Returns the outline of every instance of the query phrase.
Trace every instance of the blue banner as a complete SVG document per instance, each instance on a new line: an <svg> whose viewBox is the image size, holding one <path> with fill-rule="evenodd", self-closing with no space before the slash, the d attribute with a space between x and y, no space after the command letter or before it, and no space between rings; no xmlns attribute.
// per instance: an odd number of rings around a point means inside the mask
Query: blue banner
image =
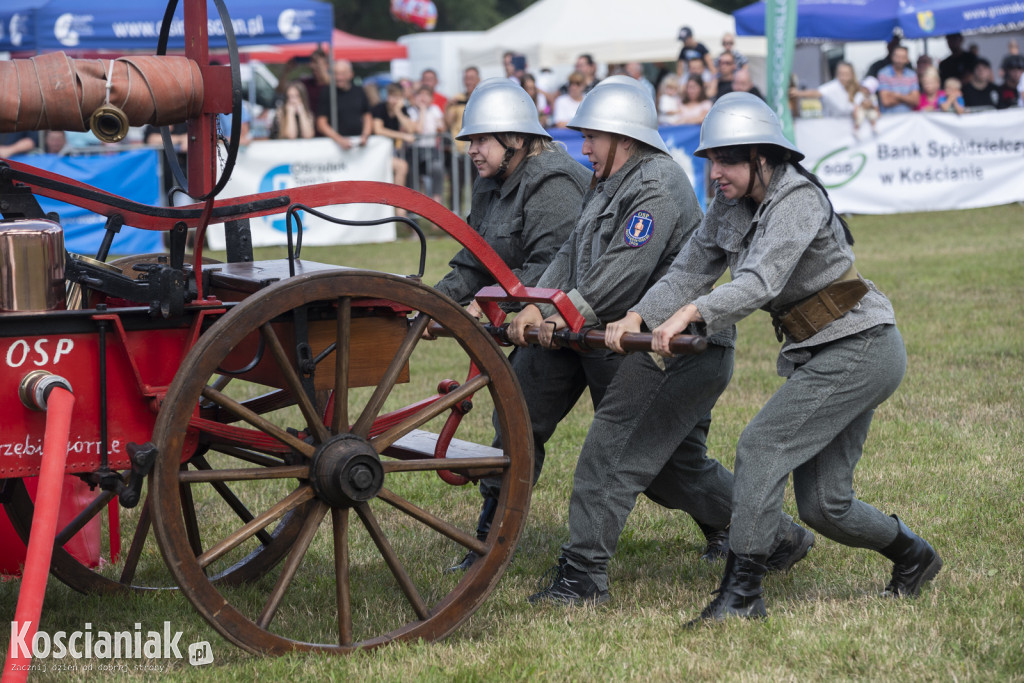
<svg viewBox="0 0 1024 683"><path fill-rule="evenodd" d="M693 155L699 144L700 125L682 125L659 128L659 132L674 160L684 169L692 184L702 211L707 209L707 194L705 184L705 159ZM586 155L582 154L582 134L577 130L552 128L547 131L555 141L563 145L571 156L590 170L592 167Z"/></svg>
<svg viewBox="0 0 1024 683"><path fill-rule="evenodd" d="M167 0L137 0L131 3L85 3L80 0L4 0L0 15L0 50L18 51L93 50L128 51L136 50L155 51ZM333 5L319 0L249 0L244 3L230 1L226 3L239 46L320 42L330 43L333 24ZM213 3L207 2L207 28L211 47L226 46L224 25ZM184 49L183 1L179 0L170 28L169 49Z"/></svg>
<svg viewBox="0 0 1024 683"><path fill-rule="evenodd" d="M64 156L44 154L13 157L13 159L46 171L62 175L139 203L157 205L161 200L159 154L157 149L144 149L99 156ZM43 212L58 212L64 232L65 246L68 251L94 257L102 243L106 218L79 207L36 195ZM160 252L164 251L162 232L124 226L115 237L110 251L111 255L127 255Z"/></svg>

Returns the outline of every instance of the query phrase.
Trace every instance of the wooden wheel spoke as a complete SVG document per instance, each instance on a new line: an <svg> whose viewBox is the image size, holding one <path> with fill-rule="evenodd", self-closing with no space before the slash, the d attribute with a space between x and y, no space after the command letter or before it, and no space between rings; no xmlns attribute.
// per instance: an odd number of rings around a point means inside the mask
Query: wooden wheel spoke
<svg viewBox="0 0 1024 683"><path fill-rule="evenodd" d="M424 313L419 313L411 324L403 341L387 369L364 408L353 428L352 432L364 438L368 435L371 426L382 408L395 384L403 368L408 361L421 338L422 334L431 319Z"/></svg>
<svg viewBox="0 0 1024 683"><path fill-rule="evenodd" d="M349 645L353 642L351 604L349 576L348 517L350 511L346 508L332 508L332 522L336 587L336 597L338 617L339 644L343 646Z"/></svg>
<svg viewBox="0 0 1024 683"><path fill-rule="evenodd" d="M202 390L202 395L273 438L297 451L307 457L312 457L315 450L313 446L302 441L261 416L251 411L240 403L216 390L208 386Z"/></svg>
<svg viewBox="0 0 1024 683"><path fill-rule="evenodd" d="M130 585L134 580L136 570L151 526L152 520L150 509L150 500L148 496L143 505L132 540L129 550L125 558L119 580L122 585Z"/></svg>
<svg viewBox="0 0 1024 683"><path fill-rule="evenodd" d="M510 466L510 459L505 456L490 457L442 458L434 458L403 460L389 460L381 462L385 473L445 470L485 469L504 469Z"/></svg>
<svg viewBox="0 0 1024 683"><path fill-rule="evenodd" d="M244 523L250 522L254 516L228 486L222 481L212 481L211 484L213 488ZM203 456L193 456L189 462L198 469L205 470L213 470ZM258 539L265 546L269 545L273 539L266 530L259 530L256 535Z"/></svg>
<svg viewBox="0 0 1024 683"><path fill-rule="evenodd" d="M347 432L349 427L348 402L348 393L350 362L351 312L351 298L342 296L338 301L335 360L334 405L331 420L331 430L333 434Z"/></svg>
<svg viewBox="0 0 1024 683"><path fill-rule="evenodd" d="M271 324L266 322L261 328L261 333L266 341L269 348L276 361L288 387L296 399L311 434L321 443L329 437L329 433L321 418L317 413L310 398L306 393L301 380Z"/></svg>
<svg viewBox="0 0 1024 683"><path fill-rule="evenodd" d="M290 478L309 479L309 465L286 465L284 466L229 469L219 469L188 471L182 471L179 475L179 482L184 483L237 481L256 480L285 479Z"/></svg>
<svg viewBox="0 0 1024 683"><path fill-rule="evenodd" d="M379 453L410 432L459 403L489 384L490 379L487 375L481 374L474 377L465 383L402 421L387 431L370 440L375 449Z"/></svg>
<svg viewBox="0 0 1024 683"><path fill-rule="evenodd" d="M202 542L192 494L190 485L181 481L179 484L179 493L186 532L190 546L194 554L198 556L202 553ZM186 464L181 464L181 473L185 475Z"/></svg>
<svg viewBox="0 0 1024 683"><path fill-rule="evenodd" d="M429 611L426 605L384 534L374 514L367 504L363 503L354 508L361 519L363 523L406 597L409 601L418 617L423 620L429 618Z"/></svg>
<svg viewBox="0 0 1024 683"><path fill-rule="evenodd" d="M115 492L111 491L104 491L99 493L69 524L59 531L55 538L54 542L56 546L63 546L100 512L104 509L109 502L116 496Z"/></svg>
<svg viewBox="0 0 1024 683"><path fill-rule="evenodd" d="M248 462L265 467L280 467L283 463L280 454L265 454L249 448L242 448L216 443L209 446L217 452Z"/></svg>
<svg viewBox="0 0 1024 683"><path fill-rule="evenodd" d="M378 494L379 498L445 536L480 555L486 554L487 546L473 535L465 532L439 518L387 489L381 489Z"/></svg>
<svg viewBox="0 0 1024 683"><path fill-rule="evenodd" d="M268 628L295 574L329 507L317 500L309 513L289 554L280 574L256 623L263 629Z"/></svg>
<svg viewBox="0 0 1024 683"><path fill-rule="evenodd" d="M308 485L302 485L286 497L242 527L219 542L196 559L200 567L205 567L239 545L262 529L288 512L315 496L312 487Z"/></svg>

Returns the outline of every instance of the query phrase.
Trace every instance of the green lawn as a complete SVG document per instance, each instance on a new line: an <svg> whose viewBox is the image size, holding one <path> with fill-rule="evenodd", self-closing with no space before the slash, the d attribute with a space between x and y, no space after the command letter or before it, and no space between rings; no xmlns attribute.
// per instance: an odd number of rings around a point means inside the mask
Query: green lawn
<svg viewBox="0 0 1024 683"><path fill-rule="evenodd" d="M443 642L396 645L343 658L295 655L274 659L249 655L222 639L177 592L110 598L82 596L51 579L41 622L44 630L105 629L160 629L165 619L183 633L182 644L205 639L211 641L215 663L194 669L185 663L150 662L176 679L253 680L687 680L1024 680L1024 266L1024 207L1014 205L984 210L851 218L859 269L892 299L909 354L908 374L895 396L878 410L855 481L858 496L888 513L896 513L937 548L946 566L916 601L890 601L878 597L892 566L878 554L820 539L808 557L788 574L765 580L768 621L686 631L680 626L699 612L717 586L722 565L708 566L696 559L703 538L689 519L640 499L610 568L612 601L602 608L533 607L524 602L566 538L567 504L575 458L592 415L587 400L580 403L549 443L546 469L533 495L529 517L516 557L498 586L475 615ZM777 346L767 315L758 313L741 324L734 379L715 410L710 452L731 469L738 433L781 382L774 372ZM404 240L397 243L303 250L307 259L402 273L415 271L417 242ZM479 499L472 487L452 488L435 478L424 480L437 504L470 520ZM299 634L331 610L316 580L296 586L308 609L288 613ZM426 581L460 554L456 546L431 542L414 564ZM451 239L430 239L426 283L438 280L456 246ZM133 660L128 674L111 674L78 662L78 672L45 672L38 680L157 676L135 670ZM483 400L467 418L469 432L482 441L489 439L489 409ZM11 581L0 589L0 608L13 615L18 583ZM385 570L379 577L382 586L392 580ZM796 513L790 492L786 510ZM258 258L281 255L266 249ZM315 545L309 562L319 561Z"/></svg>

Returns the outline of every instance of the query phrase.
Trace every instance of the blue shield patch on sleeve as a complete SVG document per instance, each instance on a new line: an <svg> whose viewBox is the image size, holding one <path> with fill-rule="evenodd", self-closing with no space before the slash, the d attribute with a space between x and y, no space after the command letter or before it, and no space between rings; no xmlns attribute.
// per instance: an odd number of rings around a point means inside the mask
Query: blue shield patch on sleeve
<svg viewBox="0 0 1024 683"><path fill-rule="evenodd" d="M628 223L624 231L624 239L627 246L635 248L643 245L649 241L653 233L653 219L650 213L642 210L633 214Z"/></svg>

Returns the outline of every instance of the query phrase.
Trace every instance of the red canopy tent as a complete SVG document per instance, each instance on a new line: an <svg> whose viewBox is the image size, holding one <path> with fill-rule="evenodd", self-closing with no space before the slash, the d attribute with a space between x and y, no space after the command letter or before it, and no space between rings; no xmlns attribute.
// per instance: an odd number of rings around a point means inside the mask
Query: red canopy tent
<svg viewBox="0 0 1024 683"><path fill-rule="evenodd" d="M348 33L334 28L332 35L334 60L343 59L353 62L380 62L407 57L407 47L396 42L366 38ZM319 46L315 43L298 43L294 44L270 45L244 51L248 58L267 63L282 63L296 57L307 57Z"/></svg>

